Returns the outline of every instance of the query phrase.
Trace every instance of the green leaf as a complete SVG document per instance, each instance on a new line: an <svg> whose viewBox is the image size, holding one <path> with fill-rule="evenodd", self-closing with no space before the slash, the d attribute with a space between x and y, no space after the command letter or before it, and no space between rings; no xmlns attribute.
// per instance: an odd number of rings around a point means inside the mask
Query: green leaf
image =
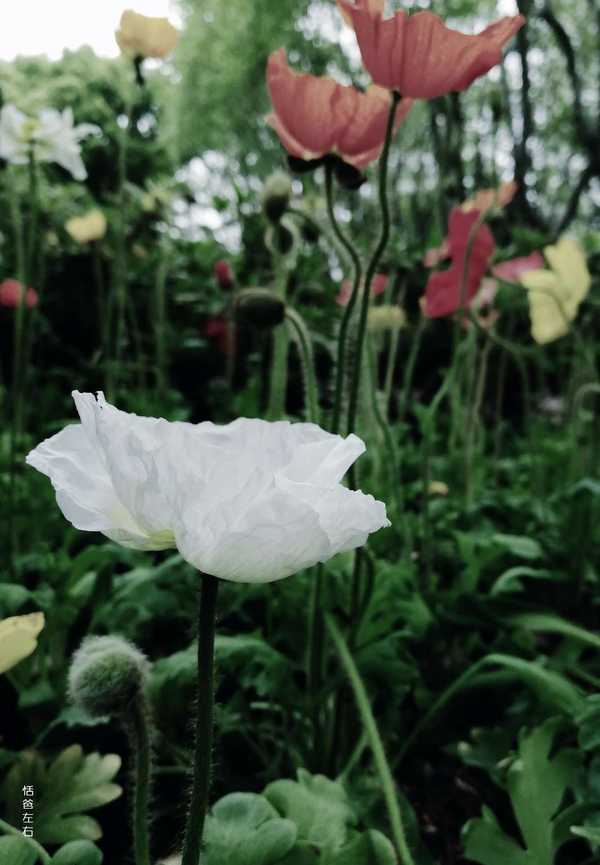
<svg viewBox="0 0 600 865"><path fill-rule="evenodd" d="M275 865L293 848L297 835L297 829L291 821L282 818L263 796L250 793L234 793L226 796L216 803L207 819L204 837L206 848L202 865Z"/></svg>
<svg viewBox="0 0 600 865"><path fill-rule="evenodd" d="M572 826L570 831L575 835L583 838L595 845L600 845L600 827Z"/></svg>
<svg viewBox="0 0 600 865"><path fill-rule="evenodd" d="M482 811L482 817L473 819L466 824L463 834L466 858L483 865L533 865L526 851L504 833L498 824L494 815L488 808L484 807Z"/></svg>
<svg viewBox="0 0 600 865"><path fill-rule="evenodd" d="M519 758L510 767L508 775L508 787L514 811L526 844L536 863L552 865L554 858L554 849L552 833L552 819L556 814L567 788L572 785L579 761L575 752L564 749L551 760L549 756L555 736L563 723L562 719L552 718L520 739Z"/></svg>
<svg viewBox="0 0 600 865"><path fill-rule="evenodd" d="M496 533L490 538L496 545L518 557L530 560L538 559L543 556L543 551L539 542L526 536Z"/></svg>
<svg viewBox="0 0 600 865"><path fill-rule="evenodd" d="M293 821L298 828L298 839L308 841L324 849L335 850L347 842L348 828L356 824L356 816L343 786L321 775L313 775L302 769L298 771L298 781L283 779L269 784L263 793L279 813Z"/></svg>
<svg viewBox="0 0 600 865"><path fill-rule="evenodd" d="M101 865L103 858L103 854L96 845L88 841L80 840L70 842L60 848L55 854L52 859L52 865Z"/></svg>
<svg viewBox="0 0 600 865"><path fill-rule="evenodd" d="M24 837L10 836L0 838L0 865L34 865L38 860L38 856L33 846L26 841Z"/></svg>
<svg viewBox="0 0 600 865"><path fill-rule="evenodd" d="M595 750L600 747L600 694L594 694L585 698L582 710L575 716L575 722L579 728L578 735L578 740L581 748L586 751Z"/></svg>
<svg viewBox="0 0 600 865"><path fill-rule="evenodd" d="M397 857L392 844L382 833L374 830L369 830L356 838L331 857L326 859L327 865L337 865L397 865Z"/></svg>
<svg viewBox="0 0 600 865"><path fill-rule="evenodd" d="M600 636L578 626L551 613L531 613L515 614L505 618L504 621L522 628L536 632L556 633L575 640L596 649L600 649Z"/></svg>
<svg viewBox="0 0 600 865"><path fill-rule="evenodd" d="M111 782L121 767L121 758L113 754L102 756L96 753L84 755L79 745L73 745L66 749L48 766L40 755L35 752L25 752L10 770L2 788L2 795L8 806L9 821L15 823L20 810L22 798L22 786L30 784L34 786L36 840L42 844L61 844L80 839L94 841L103 836L98 822L82 812L103 806L117 798L122 792L121 787Z"/></svg>
<svg viewBox="0 0 600 865"><path fill-rule="evenodd" d="M503 572L494 583L490 590L490 595L495 596L505 593L520 591L523 589L522 578L544 579L549 579L553 576L550 571L541 569L536 569L526 566L515 566Z"/></svg>

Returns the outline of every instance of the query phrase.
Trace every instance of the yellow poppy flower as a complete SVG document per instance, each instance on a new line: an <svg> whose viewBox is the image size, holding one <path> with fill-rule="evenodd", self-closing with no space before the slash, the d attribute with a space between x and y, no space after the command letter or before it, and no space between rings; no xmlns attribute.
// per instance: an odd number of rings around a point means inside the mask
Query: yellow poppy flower
<svg viewBox="0 0 600 865"><path fill-rule="evenodd" d="M119 28L115 33L115 38L122 53L129 57L157 58L162 59L174 50L178 42L179 32L166 18L146 16L127 9L122 15Z"/></svg>
<svg viewBox="0 0 600 865"><path fill-rule="evenodd" d="M33 653L37 645L37 637L44 626L44 613L37 612L32 614L12 617L0 621L0 674L5 672Z"/></svg>
<svg viewBox="0 0 600 865"><path fill-rule="evenodd" d="M107 227L106 219L102 211L96 208L89 211L81 216L71 218L65 224L65 229L72 239L79 243L85 243L101 239L105 236Z"/></svg>
<svg viewBox="0 0 600 865"><path fill-rule="evenodd" d="M584 253L578 242L570 238L561 238L556 245L545 247L544 254L551 269L545 269L529 271L521 276L521 283L528 291L532 333L533 339L540 345L556 340L567 333L571 323L576 317L580 303L588 294L591 283L591 278L588 270Z"/></svg>

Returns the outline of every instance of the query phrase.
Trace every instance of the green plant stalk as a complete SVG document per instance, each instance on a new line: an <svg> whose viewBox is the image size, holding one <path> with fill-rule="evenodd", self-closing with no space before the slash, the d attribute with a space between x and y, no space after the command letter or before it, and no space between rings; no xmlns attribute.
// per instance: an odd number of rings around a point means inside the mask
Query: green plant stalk
<svg viewBox="0 0 600 865"><path fill-rule="evenodd" d="M378 400L377 374L375 353L368 333L366 339L367 344L368 386L373 416L383 438L386 450L387 462L386 470L387 476L392 478L392 488L391 493L395 501L399 514L404 514L401 478L399 476L399 467L396 446L389 421L385 417Z"/></svg>
<svg viewBox="0 0 600 865"><path fill-rule="evenodd" d="M155 380L159 398L164 399L166 388L166 281L168 268L166 252L163 246L161 252L161 259L156 273L155 290L155 326L154 330L155 340Z"/></svg>
<svg viewBox="0 0 600 865"><path fill-rule="evenodd" d="M315 568L314 578L312 583L308 625L307 683L307 687L312 727L312 735L313 767L315 771L322 769L324 754L321 715L321 693L323 682L323 661L325 633L323 611L323 563L318 563Z"/></svg>
<svg viewBox="0 0 600 865"><path fill-rule="evenodd" d="M384 384L385 404L387 417L389 422L390 416L392 395L394 380L394 375L400 341L400 328L395 328L391 334Z"/></svg>
<svg viewBox="0 0 600 865"><path fill-rule="evenodd" d="M384 146L380 160L379 171L379 198L382 220L381 234L367 267L365 280L364 291L361 302L357 341L350 391L346 430L348 434L352 433L355 427L358 408L363 348L367 326L368 313L372 281L375 275L377 267L387 245L390 232L390 214L387 189L388 164L396 114L401 97L396 91L391 94L391 104L388 119ZM351 468L350 473L350 485L353 486L352 479L353 473Z"/></svg>
<svg viewBox="0 0 600 865"><path fill-rule="evenodd" d="M287 305L285 315L289 328L295 336L299 351L305 392L305 409L308 422L319 423L319 414L316 378L314 364L314 358L311 335L301 315L295 310Z"/></svg>
<svg viewBox="0 0 600 865"><path fill-rule="evenodd" d="M493 343L489 340L482 348L479 361L479 371L475 385L475 390L471 404L471 410L468 420L465 445L465 499L467 508L471 506L473 489L473 469L475 442L477 430L480 419L480 414L487 374L489 356Z"/></svg>
<svg viewBox="0 0 600 865"><path fill-rule="evenodd" d="M118 393L122 344L125 331L125 320L127 303L126 242L127 223L126 218L126 193L128 141L132 125L133 106L131 97L127 95L125 106L126 125L120 131L118 139L117 174L117 209L115 255L113 274L113 282L110 302L111 320L109 326L112 342L110 349L110 355L107 359L106 391L108 400L113 402ZM112 320L113 314L115 319L114 324Z"/></svg>
<svg viewBox="0 0 600 865"><path fill-rule="evenodd" d="M334 401L331 428L332 433L339 433L344 400L345 368L349 327L359 294L362 275L362 268L360 257L352 244L346 237L340 227L335 214L333 191L333 167L328 163L325 168L325 178L327 209L329 218L334 235L350 257L353 267L353 284L352 293L343 313L338 336Z"/></svg>
<svg viewBox="0 0 600 865"><path fill-rule="evenodd" d="M280 420L285 413L288 376L288 363L289 341L287 329L283 325L278 325L273 332L273 344L269 384L269 394L267 412L268 420ZM275 291L285 302L287 291L287 270L284 256L275 255L276 280Z"/></svg>
<svg viewBox="0 0 600 865"><path fill-rule="evenodd" d="M23 839L42 861L43 865L50 865L51 861L51 857L41 845L34 839L23 835L22 832L5 821L0 819L0 827L6 834L16 836Z"/></svg>
<svg viewBox="0 0 600 865"><path fill-rule="evenodd" d="M416 330L412 340L410 350L403 377L402 390L399 403L399 418L402 422L405 419L408 408L408 403L412 388L412 384L418 355L422 342L423 335L427 324L427 319L422 315L419 320Z"/></svg>
<svg viewBox="0 0 600 865"><path fill-rule="evenodd" d="M198 865L201 848L204 824L208 808L211 776L214 700L214 648L216 621L216 606L218 587L218 579L208 574L202 574L198 617L197 690L196 720L192 791L186 826L182 859L182 865Z"/></svg>
<svg viewBox="0 0 600 865"><path fill-rule="evenodd" d="M141 693L136 696L131 706L130 712L126 720L126 726L130 744L130 749L134 759L134 812L133 823L134 857L135 865L150 865L149 816L149 804L151 788L151 750L149 713L145 696Z"/></svg>
<svg viewBox="0 0 600 865"><path fill-rule="evenodd" d="M394 781L381 738L363 681L345 641L332 615L326 614L326 625L352 689L365 733L368 738L381 784L390 823L393 842L400 859L400 865L414 865L414 860L408 847L401 813L395 791Z"/></svg>

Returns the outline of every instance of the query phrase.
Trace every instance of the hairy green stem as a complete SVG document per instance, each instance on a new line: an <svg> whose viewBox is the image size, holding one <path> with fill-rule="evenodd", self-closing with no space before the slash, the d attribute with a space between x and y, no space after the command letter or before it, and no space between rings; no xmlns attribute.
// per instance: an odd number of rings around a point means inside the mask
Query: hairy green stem
<svg viewBox="0 0 600 865"><path fill-rule="evenodd" d="M384 146L380 160L379 173L379 200L381 209L382 225L380 237L367 267L359 317L357 343L351 384L346 428L348 434L354 431L357 416L363 349L366 331L371 288L371 284L376 272L377 267L388 243L390 231L390 215L387 188L388 162L397 109L401 98L398 92L392 93Z"/></svg>
<svg viewBox="0 0 600 865"><path fill-rule="evenodd" d="M151 774L151 747L149 713L144 694L138 694L133 702L126 724L132 754L134 761L134 807L133 830L135 865L150 865L149 818L149 809Z"/></svg>
<svg viewBox="0 0 600 865"><path fill-rule="evenodd" d="M394 781L381 738L363 681L345 641L332 615L326 614L325 618L327 627L353 692L365 733L368 738L381 784L390 822L392 837L401 865L414 865L414 860L407 844L403 821L396 794Z"/></svg>
<svg viewBox="0 0 600 865"><path fill-rule="evenodd" d="M211 775L214 699L214 650L218 580L210 575L202 573L198 619L197 685L196 723L192 794L188 813L182 858L182 865L198 865L200 855L205 818L208 810Z"/></svg>
<svg viewBox="0 0 600 865"><path fill-rule="evenodd" d="M300 356L305 392L305 408L308 422L318 423L319 417L316 377L315 373L312 340L310 333L303 319L297 311L288 306L285 314L288 325L295 336Z"/></svg>
<svg viewBox="0 0 600 865"><path fill-rule="evenodd" d="M344 397L345 367L347 349L347 340L350 323L358 298L362 276L362 268L360 257L351 242L346 238L339 225L335 212L333 194L333 167L327 163L325 171L327 208L330 222L335 236L350 257L353 267L353 286L351 296L343 314L338 335L334 405L331 426L332 432L339 433Z"/></svg>
<svg viewBox="0 0 600 865"><path fill-rule="evenodd" d="M315 771L322 769L323 752L324 753L321 717L321 693L323 682L324 627L323 608L323 565L319 562L315 568L311 592L308 626L307 686L312 727L313 739L312 743L313 763Z"/></svg>
<svg viewBox="0 0 600 865"><path fill-rule="evenodd" d="M288 362L289 340L287 329L280 325L274 329L269 385L269 394L267 412L268 420L280 420L285 413L288 376ZM288 273L284 255L275 255L276 280L275 291L285 303L287 293L288 279Z"/></svg>

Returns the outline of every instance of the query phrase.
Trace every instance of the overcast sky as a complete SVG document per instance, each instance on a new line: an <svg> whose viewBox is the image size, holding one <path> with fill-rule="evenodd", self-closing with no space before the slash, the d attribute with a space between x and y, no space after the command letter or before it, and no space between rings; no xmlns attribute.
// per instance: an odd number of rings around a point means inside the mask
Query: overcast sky
<svg viewBox="0 0 600 865"><path fill-rule="evenodd" d="M45 54L52 58L59 58L65 48L75 49L85 44L91 45L96 53L103 56L115 56L119 53L114 37L114 32L124 9L130 7L143 14L169 17L173 24L181 24L176 9L176 3L169 0L93 0L18 0L9 4L10 10L5 10L0 28L0 60L10 60L19 54L24 55Z"/></svg>

